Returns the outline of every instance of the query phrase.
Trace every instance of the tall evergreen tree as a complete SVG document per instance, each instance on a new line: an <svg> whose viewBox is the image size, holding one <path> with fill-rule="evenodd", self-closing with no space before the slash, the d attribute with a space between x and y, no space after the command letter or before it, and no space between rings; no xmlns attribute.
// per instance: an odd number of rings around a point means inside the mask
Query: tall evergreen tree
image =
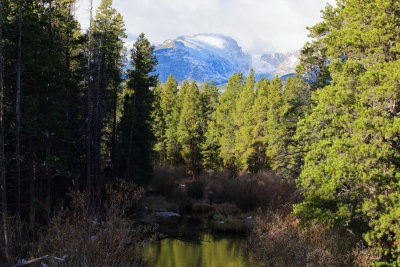
<svg viewBox="0 0 400 267"><path fill-rule="evenodd" d="M324 21L314 27L312 31L325 32L321 40L327 47L327 55L332 61L329 67L332 78L330 85L321 88L313 96L316 102L311 114L299 123L298 133L307 136L305 164L298 182L305 190L305 201L296 207L295 212L307 220L316 220L331 225L336 225L350 229L354 232L363 235L368 244L378 251L383 261L399 265L400 222L398 217L399 205L399 163L400 156L398 148L399 132L399 85L400 51L399 46L393 45L400 43L399 31L400 20L398 14L400 3L386 0L364 2L348 0L337 2L337 8L327 6L324 15Z"/></svg>
<svg viewBox="0 0 400 267"><path fill-rule="evenodd" d="M97 12L93 27L93 43L97 48L95 52L93 65L94 69L93 77L94 81L94 88L92 101L93 105L92 115L93 119L92 123L93 152L93 168L97 183L100 183L100 176L103 172L101 165L111 169L111 176L115 176L117 167L116 158L117 149L116 144L116 135L119 105L119 95L122 90L121 86L122 80L122 71L125 61L125 51L123 39L126 37L125 30L125 25L122 16L112 6L112 0L102 0Z"/></svg>
<svg viewBox="0 0 400 267"><path fill-rule="evenodd" d="M151 88L156 85L157 79L157 75L151 75L157 62L156 58L153 55L154 48L142 32L134 44L131 54L131 63L132 69L127 72L127 87L129 91L125 93L123 114L121 120L121 130L122 152L124 164L123 167L125 178L141 184L146 182L150 179L152 170L151 161L151 154L153 135L151 129L151 116L153 96Z"/></svg>
<svg viewBox="0 0 400 267"><path fill-rule="evenodd" d="M281 122L282 124L282 115L283 111L282 109L284 104L282 92L283 92L283 87L282 80L276 76L271 82L269 87L268 102L267 126L266 135L266 142L267 146L266 155L272 167L275 163L275 159L280 152L277 143L280 138L282 133L280 127Z"/></svg>
<svg viewBox="0 0 400 267"><path fill-rule="evenodd" d="M261 79L257 82L256 89L256 95L252 109L252 113L254 114L254 126L252 134L254 138L251 145L252 147L251 153L249 156L248 168L250 172L256 173L262 169L268 167L269 162L267 160L266 156L267 142L266 138L267 130L268 108L269 86L269 80L265 79Z"/></svg>
<svg viewBox="0 0 400 267"><path fill-rule="evenodd" d="M215 112L218 104L219 93L218 89L212 81L209 85L209 82L205 82L202 87L201 89L200 96L201 105L202 109L202 113L205 120L204 127L207 128L207 125L209 121L211 121L212 114Z"/></svg>
<svg viewBox="0 0 400 267"><path fill-rule="evenodd" d="M239 170L247 170L248 168L249 158L251 154L251 145L253 141L253 137L254 121L253 107L255 96L255 80L253 70L251 70L241 93L240 93L236 102L236 108L234 112L234 118L236 126L235 137L235 154L237 159Z"/></svg>
<svg viewBox="0 0 400 267"><path fill-rule="evenodd" d="M219 104L216 111L216 122L215 124L219 149L219 156L223 162L223 167L230 170L237 171L237 162L235 156L235 139L236 125L234 121L234 114L238 95L240 94L243 88L243 77L241 73L237 73L230 77L227 87L225 91L220 98Z"/></svg>
<svg viewBox="0 0 400 267"><path fill-rule="evenodd" d="M2 204L2 225L4 245L5 255L7 261L9 261L9 251L8 218L7 195L6 167L5 147L4 125L4 67L3 44L3 2L4 1L0 0L0 185Z"/></svg>
<svg viewBox="0 0 400 267"><path fill-rule="evenodd" d="M87 79L86 83L87 89L87 111L86 134L86 159L87 185L90 195L90 189L92 185L92 178L91 180L92 172L92 156L91 158L93 144L92 137L92 115L93 117L92 110L92 81L91 77L92 75L91 71L92 57L92 49L93 17L93 0L90 0L90 11L88 37L88 47L87 52L88 56L87 63Z"/></svg>
<svg viewBox="0 0 400 267"><path fill-rule="evenodd" d="M297 124L299 119L303 118L309 109L309 88L305 83L305 79L298 75L294 77L289 77L286 81L282 95L282 101L276 111L278 114L278 121L274 121L278 124L269 132L270 141L273 140L269 148L270 159L273 169L278 173L293 180L298 177L301 171L301 167L303 163L304 152L302 144L296 137ZM272 121L270 126L275 124Z"/></svg>
<svg viewBox="0 0 400 267"><path fill-rule="evenodd" d="M183 162L181 151L182 150L180 142L178 140L178 127L180 120L181 112L184 100L185 95L189 88L189 84L187 81L183 81L177 96L176 103L173 107L170 115L167 119L166 124L166 134L165 136L166 140L167 160L171 163L177 165L182 164Z"/></svg>
<svg viewBox="0 0 400 267"><path fill-rule="evenodd" d="M163 89L161 95L161 101L160 103L164 118L168 118L171 114L173 109L176 104L176 102L178 91L178 83L175 78L171 75L170 75L167 80L165 84L163 85Z"/></svg>
<svg viewBox="0 0 400 267"><path fill-rule="evenodd" d="M201 130L201 122L200 124L201 110L200 95L199 90L195 82L193 80L184 95L178 128L178 140L182 147L182 156L186 163L189 167L191 171L194 178L195 178L200 169L201 160L200 158Z"/></svg>
<svg viewBox="0 0 400 267"><path fill-rule="evenodd" d="M209 85L206 81L203 86L200 94L202 110L202 128L203 138L201 146L201 152L203 160L203 166L208 169L217 169L219 164L218 151L218 141L216 138L217 134L215 125L216 121L216 110L218 106L219 95L219 91L212 81Z"/></svg>
<svg viewBox="0 0 400 267"><path fill-rule="evenodd" d="M162 115L162 119L161 120L163 132L161 137L157 145L159 146L159 151L163 160L166 161L168 157L167 153L168 139L167 134L168 128L167 130L167 125L173 128L174 122L173 113L176 108L177 102L178 87L178 83L172 75L170 75L167 80L165 84L163 85L160 97L160 107Z"/></svg>
<svg viewBox="0 0 400 267"><path fill-rule="evenodd" d="M21 148L20 139L21 117L21 74L22 70L21 66L22 54L22 9L23 1L21 0L19 2L19 9L18 30L17 53L17 67L16 74L17 72L16 89L16 113L15 111L16 117L16 151L15 155L16 159L16 214L19 219L21 211L21 163L20 146Z"/></svg>
<svg viewBox="0 0 400 267"><path fill-rule="evenodd" d="M154 153L152 157L160 163L166 163L166 146L165 142L166 130L165 119L164 121L163 113L161 107L161 101L162 87L159 81L153 89L153 103L151 116L152 126L152 131L154 135L154 142L153 147Z"/></svg>

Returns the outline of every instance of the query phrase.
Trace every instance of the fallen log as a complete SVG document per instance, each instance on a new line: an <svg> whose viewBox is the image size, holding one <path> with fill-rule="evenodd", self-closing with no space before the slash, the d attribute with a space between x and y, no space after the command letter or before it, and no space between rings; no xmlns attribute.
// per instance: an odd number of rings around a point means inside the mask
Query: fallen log
<svg viewBox="0 0 400 267"><path fill-rule="evenodd" d="M52 260L61 261L65 261L65 259L69 256L65 255L64 254L63 258L58 257L54 256L44 255L46 256L43 256L29 260L22 262L11 265L9 266L11 267L15 267L28 265L42 260Z"/></svg>

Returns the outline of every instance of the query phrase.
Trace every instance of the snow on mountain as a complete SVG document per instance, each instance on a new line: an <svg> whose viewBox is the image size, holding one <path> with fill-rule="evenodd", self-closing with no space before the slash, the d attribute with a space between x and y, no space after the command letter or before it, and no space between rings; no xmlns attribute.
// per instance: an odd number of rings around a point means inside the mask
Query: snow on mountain
<svg viewBox="0 0 400 267"><path fill-rule="evenodd" d="M252 57L252 66L256 74L257 73L271 73L275 72L280 64L284 61L287 56L286 54L280 53L270 53L268 54L253 54Z"/></svg>
<svg viewBox="0 0 400 267"><path fill-rule="evenodd" d="M300 54L300 51L294 51L296 52L288 53L287 56L281 63L278 67L275 73L275 75L277 75L280 77L290 74L294 73L297 66L300 62L299 58Z"/></svg>
<svg viewBox="0 0 400 267"><path fill-rule="evenodd" d="M267 61L263 59L264 54L254 54L251 56L252 60L252 65L253 69L256 74L262 74L274 72L276 69L276 68L272 63Z"/></svg>
<svg viewBox="0 0 400 267"><path fill-rule="evenodd" d="M266 54L253 54L252 57L252 67L254 70L255 75L257 79L262 78L262 77L271 79L275 77L274 73L278 68L280 64L284 61L287 56L286 54L280 53L270 53Z"/></svg>
<svg viewBox="0 0 400 267"><path fill-rule="evenodd" d="M179 37L174 40L166 40L155 49L154 53L158 60L158 64L156 67L156 73L158 73L160 81L164 84L171 73L179 82L186 80L193 80L197 83L202 83L206 81L212 81L216 84L226 83L231 76L235 73L241 72L246 76L249 72L250 68L253 68L257 78L265 77L272 78L274 73L279 69L280 64L286 60L287 54L278 53L260 54L252 55L245 53L235 40L229 37L217 34L212 34L208 33L189 36L185 36ZM287 64L291 66L294 64Z"/></svg>
<svg viewBox="0 0 400 267"><path fill-rule="evenodd" d="M168 40L156 48L154 53L157 58L159 63L156 67L156 71L159 75L159 79L163 84L171 73L180 83L184 80L193 80L199 83L206 81L213 81L217 84L226 82L232 74L239 72L243 72L247 74L250 68L250 59L248 55L244 53L235 40L225 36L214 34L200 34L192 36L187 36L179 37L174 40Z"/></svg>

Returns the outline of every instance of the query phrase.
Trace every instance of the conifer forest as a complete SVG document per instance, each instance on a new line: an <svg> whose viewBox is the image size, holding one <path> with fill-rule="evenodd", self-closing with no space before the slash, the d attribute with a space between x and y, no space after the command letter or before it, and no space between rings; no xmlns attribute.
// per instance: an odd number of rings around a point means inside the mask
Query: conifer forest
<svg viewBox="0 0 400 267"><path fill-rule="evenodd" d="M199 84L190 80L180 83L171 74L163 85L154 72L158 62L154 52L155 48L143 33L128 48L124 19L110 0L102 0L98 8L90 7L89 28L83 31L75 15L76 0L0 0L0 177L1 199L0 266L355 266L400 266L400 0L337 0L322 11L320 22L308 28L310 37L301 50L296 75L287 78L257 79L253 70L232 75L223 89L212 81ZM183 233L159 222L159 216L175 216L201 220L209 233L219 232L240 235L244 242L240 243L248 265L228 265L224 259L217 265L203 263L198 265L149 261L153 256L152 244ZM165 259L173 256L166 252Z"/></svg>

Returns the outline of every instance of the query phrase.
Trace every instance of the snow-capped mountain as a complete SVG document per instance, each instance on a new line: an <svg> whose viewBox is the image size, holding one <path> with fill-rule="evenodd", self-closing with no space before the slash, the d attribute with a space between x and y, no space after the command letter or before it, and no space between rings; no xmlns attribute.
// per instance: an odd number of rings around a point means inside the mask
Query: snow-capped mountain
<svg viewBox="0 0 400 267"><path fill-rule="evenodd" d="M280 63L275 73L275 75L277 75L280 77L285 76L289 74L294 73L295 71L296 66L300 63L299 56L300 56L300 52L298 51L294 51L296 52L288 53L286 54L286 58Z"/></svg>
<svg viewBox="0 0 400 267"><path fill-rule="evenodd" d="M217 84L226 82L232 74L239 72L247 73L250 68L250 59L248 55L244 53L235 40L231 38L220 35L212 34L199 34L197 35L180 37L174 40L166 40L164 43L157 47L154 53L158 60L158 64L155 72L159 74L159 78L162 83L166 81L170 73L180 82L184 80L193 80L199 83L206 81L213 81Z"/></svg>
<svg viewBox="0 0 400 267"><path fill-rule="evenodd" d="M156 68L156 72L159 76L160 82L164 84L170 74L180 82L187 80L193 80L200 84L206 81L212 81L216 84L226 83L231 76L235 73L241 72L246 75L248 74L250 69L253 68L257 78L265 77L269 78L273 77L279 66L286 58L287 54L276 53L252 55L245 53L235 40L229 37L217 34L199 34L192 36L187 36L179 37L173 40L166 40L155 49L154 53L158 61Z"/></svg>
<svg viewBox="0 0 400 267"><path fill-rule="evenodd" d="M253 67L255 73L258 74L272 73L276 71L281 62L283 62L286 57L286 55L282 53L271 53L267 54L253 54L252 57L252 69Z"/></svg>

